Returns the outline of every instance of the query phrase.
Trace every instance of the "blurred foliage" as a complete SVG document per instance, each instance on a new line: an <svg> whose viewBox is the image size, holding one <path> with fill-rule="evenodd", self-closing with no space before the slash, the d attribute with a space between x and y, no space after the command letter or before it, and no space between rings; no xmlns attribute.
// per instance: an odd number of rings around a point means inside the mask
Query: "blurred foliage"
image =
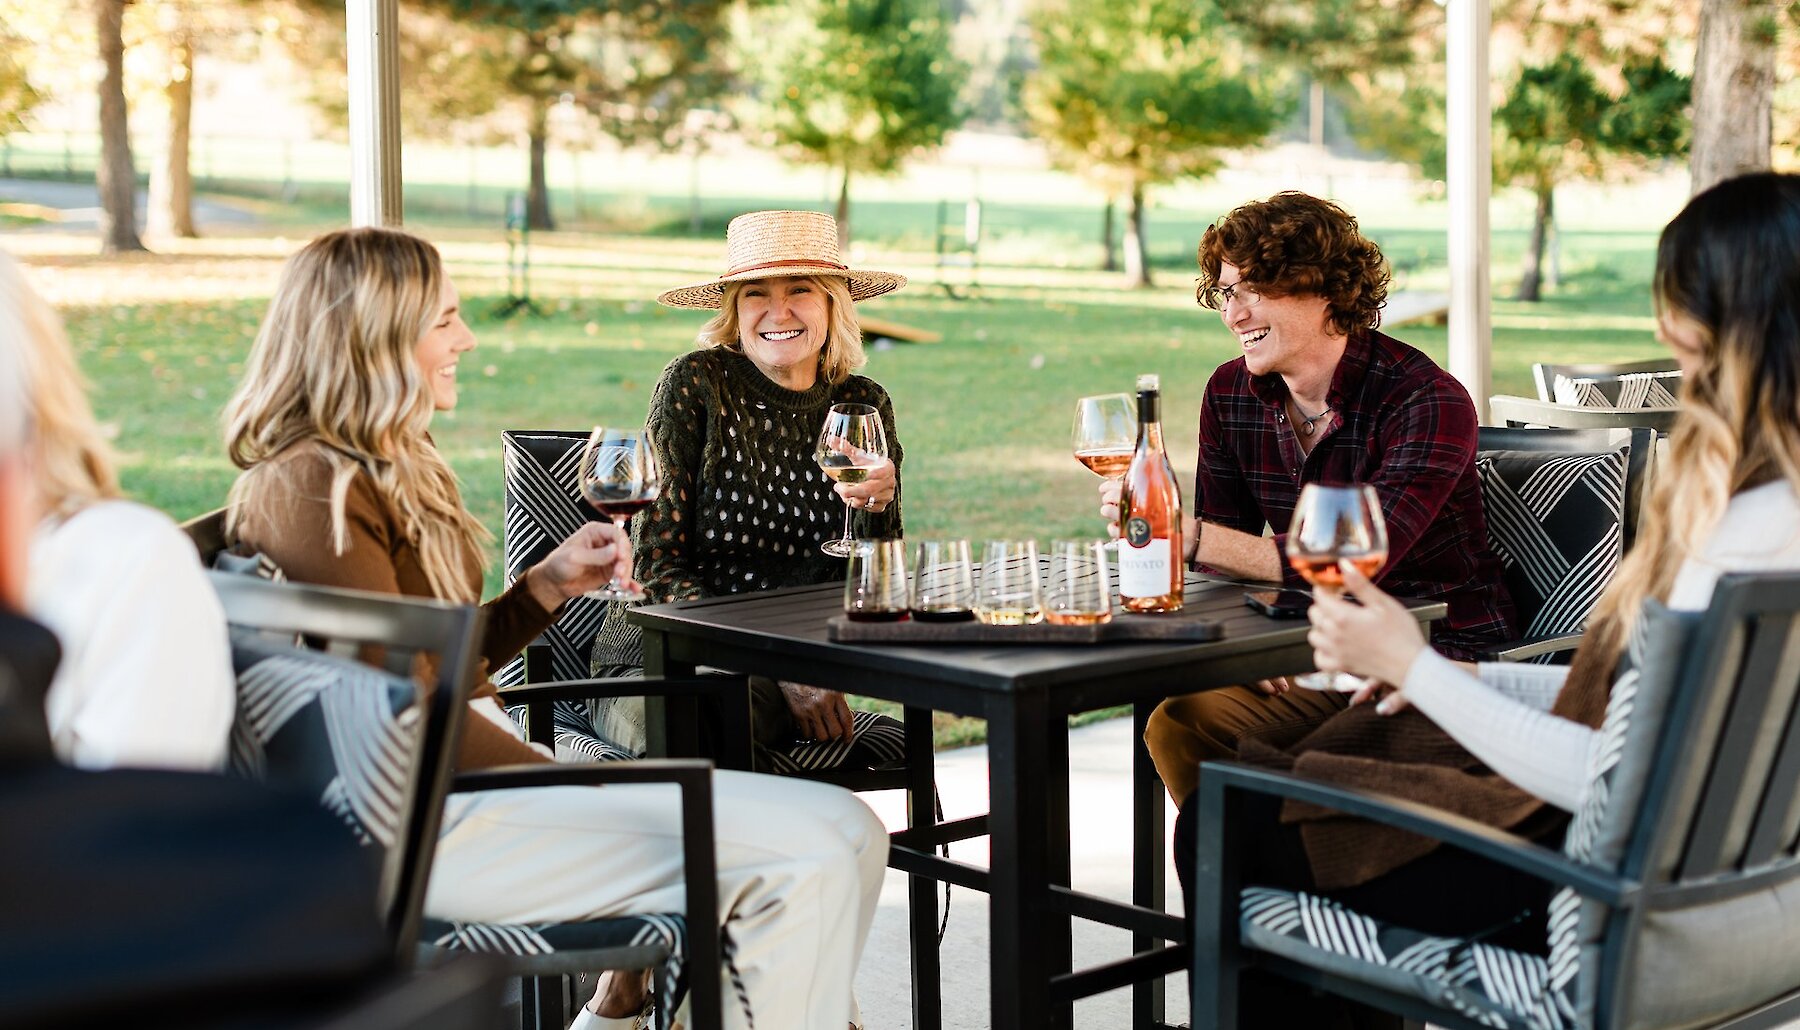
<svg viewBox="0 0 1800 1030"><path fill-rule="evenodd" d="M22 57L27 51L27 44L23 36L14 31L4 18L0 16L0 136L24 128L26 115L44 99L44 94L31 81L30 71Z"/></svg>
<svg viewBox="0 0 1800 1030"><path fill-rule="evenodd" d="M959 96L969 68L952 54L949 26L937 0L790 0L748 15L740 22L738 35L745 71L756 92L749 122L759 128L765 140L798 161L836 169L843 174L839 216L842 223L852 174L891 174L917 152L939 146L965 116Z"/></svg>
<svg viewBox="0 0 1800 1030"><path fill-rule="evenodd" d="M1141 252L1145 191L1150 185L1209 174L1221 167L1221 150L1253 144L1267 136L1292 107L1281 75L1249 68L1243 59L1244 47L1221 23L1210 3L1187 0L1044 0L1029 15L1039 65L1024 79L1019 100L1034 132L1049 144L1054 161L1094 182L1108 197L1129 196L1127 270L1134 285L1148 284L1148 268Z"/></svg>

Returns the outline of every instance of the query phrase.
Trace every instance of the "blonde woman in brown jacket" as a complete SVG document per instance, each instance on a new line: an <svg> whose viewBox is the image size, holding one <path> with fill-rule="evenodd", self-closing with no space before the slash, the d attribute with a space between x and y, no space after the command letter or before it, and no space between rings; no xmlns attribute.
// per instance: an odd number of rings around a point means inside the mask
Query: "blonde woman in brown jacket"
<svg viewBox="0 0 1800 1030"><path fill-rule="evenodd" d="M426 434L433 412L455 407L457 360L476 345L434 247L397 230L365 228L327 233L290 258L225 419L229 455L244 471L232 490L228 531L242 547L262 552L298 581L473 603L479 598L485 530L463 506L457 480ZM737 948L735 958L756 1022L769 1026L842 1030L851 1014L851 984L885 870L887 843L880 821L847 791L807 781L722 771L715 778L721 918ZM683 899L677 799L671 787L532 788L453 798L448 802L425 909L435 917L460 921L541 922L640 912L680 912ZM630 573L630 544L608 523L588 523L487 606L489 617L482 653L489 665L505 661L550 623L562 601ZM457 756L461 768L552 760L522 739L483 679ZM644 1003L644 984L630 976L609 979L575 1027L627 1026ZM747 1026L746 1012L728 1005L728 1026Z"/></svg>

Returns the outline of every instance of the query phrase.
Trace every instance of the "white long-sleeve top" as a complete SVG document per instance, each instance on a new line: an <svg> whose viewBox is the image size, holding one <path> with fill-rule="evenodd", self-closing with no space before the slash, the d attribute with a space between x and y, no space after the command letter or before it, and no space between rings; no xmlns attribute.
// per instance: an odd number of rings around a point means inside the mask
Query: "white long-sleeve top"
<svg viewBox="0 0 1800 1030"><path fill-rule="evenodd" d="M1481 663L1475 676L1426 647L1410 667L1401 690L1406 699L1493 770L1525 790L1562 809L1575 812L1586 798L1590 752L1598 745L1598 732L1584 725L1549 714L1569 667L1498 663ZM1779 571L1800 569L1800 500L1786 481L1777 481L1735 495L1702 553L1683 563L1666 604L1677 610L1701 610L1709 605L1714 587L1721 574L1737 571Z"/></svg>
<svg viewBox="0 0 1800 1030"><path fill-rule="evenodd" d="M210 770L223 766L236 698L224 615L189 540L169 518L151 508L122 500L92 504L69 517L43 519L31 539L25 601L27 613L56 633L64 656L45 699L46 714L54 748L62 762L83 768L140 767Z"/></svg>

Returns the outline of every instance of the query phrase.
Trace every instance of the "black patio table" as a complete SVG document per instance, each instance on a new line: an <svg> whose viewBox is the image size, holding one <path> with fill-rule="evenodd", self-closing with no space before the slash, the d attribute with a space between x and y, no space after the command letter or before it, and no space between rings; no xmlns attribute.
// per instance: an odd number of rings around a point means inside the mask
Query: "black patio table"
<svg viewBox="0 0 1800 1030"><path fill-rule="evenodd" d="M843 589L831 584L645 606L629 615L642 628L647 675L687 676L703 665L888 699L904 706L908 756L909 826L893 833L890 866L908 873L915 1029L936 1030L941 1024L935 882L946 882L989 893L993 1030L1029 1030L1070 1024L1074 1000L1134 983L1133 1026L1162 1026L1162 977L1188 964L1182 918L1163 911L1163 789L1142 747L1134 759L1133 904L1075 891L1070 885L1067 715L1108 706L1134 704L1139 735L1151 711L1165 697L1312 669L1305 620L1274 621L1243 606L1244 585L1189 574L1186 607L1222 624L1220 639L1203 642L1130 642L1081 645L904 645L831 642L827 620L841 612ZM934 710L984 718L988 724L990 808L988 815L936 822L931 717ZM1133 956L1089 969L1072 969L1071 918L1089 919L1132 931ZM991 860L987 869L934 854L940 844L989 835ZM1424 622L1443 616L1442 603L1412 602L1408 607Z"/></svg>

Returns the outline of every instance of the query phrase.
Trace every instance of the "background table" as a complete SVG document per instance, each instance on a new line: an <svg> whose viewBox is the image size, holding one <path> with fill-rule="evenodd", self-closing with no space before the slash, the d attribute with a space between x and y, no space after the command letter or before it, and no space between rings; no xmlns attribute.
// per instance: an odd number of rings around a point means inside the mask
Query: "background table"
<svg viewBox="0 0 1800 1030"><path fill-rule="evenodd" d="M905 707L909 772L909 826L894 834L890 865L909 874L915 1028L937 1030L941 1022L934 880L985 891L990 895L992 1028L1001 1030L1067 1025L1074 999L1136 983L1135 1026L1160 1025L1162 977L1187 963L1182 919L1162 911L1163 800L1160 783L1141 746L1134 760L1135 884L1132 905L1070 890L1067 715L1113 705L1134 704L1139 732L1156 703L1165 697L1312 669L1305 620L1272 620L1243 606L1244 585L1191 575L1186 605L1222 624L1217 641L1066 646L849 644L827 639L827 620L841 611L842 588L831 584L641 607L629 617L644 629L644 663L647 675L690 675L702 664L896 701ZM988 720L990 807L989 814L940 824L934 817L931 714L934 709ZM1097 920L1132 931L1134 956L1091 969L1072 970L1070 918ZM936 845L986 834L991 838L988 869L936 856ZM1413 603L1410 607L1423 622L1443 616L1440 603Z"/></svg>

